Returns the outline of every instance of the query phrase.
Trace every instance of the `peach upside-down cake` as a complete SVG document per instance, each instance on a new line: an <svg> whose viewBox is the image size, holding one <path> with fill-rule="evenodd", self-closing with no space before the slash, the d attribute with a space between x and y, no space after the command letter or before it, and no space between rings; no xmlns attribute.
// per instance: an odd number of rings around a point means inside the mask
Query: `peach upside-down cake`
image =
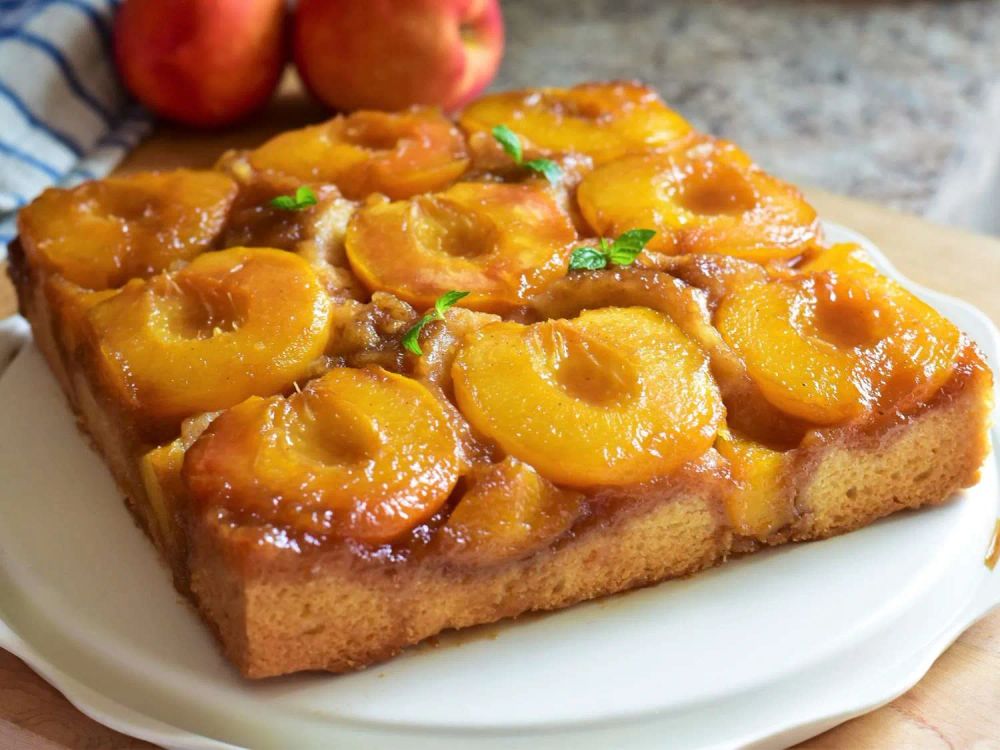
<svg viewBox="0 0 1000 750"><path fill-rule="evenodd" d="M735 145L697 132L647 88L630 82L489 94L450 119L436 110L360 111L274 137L254 150L226 153L212 170L131 174L45 192L22 211L10 258L22 311L76 414L127 497L129 507L240 671L248 677L364 667L440 631L555 608L694 572L763 547L845 533L901 509L937 504L975 482L986 449L993 377L976 348L953 324L874 268L858 246L825 244L815 212L796 189L765 172Z"/></svg>

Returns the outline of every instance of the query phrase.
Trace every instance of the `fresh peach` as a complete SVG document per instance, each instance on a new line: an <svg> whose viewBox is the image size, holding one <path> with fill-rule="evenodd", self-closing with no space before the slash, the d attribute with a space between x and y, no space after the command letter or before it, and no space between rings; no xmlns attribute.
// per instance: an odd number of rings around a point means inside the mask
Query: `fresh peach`
<svg viewBox="0 0 1000 750"><path fill-rule="evenodd" d="M523 184L459 183L443 192L392 203L364 207L351 219L346 238L347 255L354 272L369 290L389 291L419 308L430 307L439 296L450 289L471 292L460 304L469 308L491 312L504 312L525 304L526 299L565 273L567 260L576 236L570 217L560 205L553 192L537 182Z"/></svg>
<svg viewBox="0 0 1000 750"><path fill-rule="evenodd" d="M237 514L248 514L297 532L349 537L365 543L379 544L393 540L434 514L447 499L463 467L458 445L441 402L422 383L373 366L359 369L335 368L289 397L252 398L218 416L187 453L181 473L197 508L222 508Z"/></svg>
<svg viewBox="0 0 1000 750"><path fill-rule="evenodd" d="M146 277L167 269L175 262L187 260L210 248L222 231L237 192L236 183L225 175L210 171L177 170L170 172L141 173L84 183L72 189L50 188L19 213L18 226L22 245L26 254L32 261L83 287L98 290L120 286L130 279Z"/></svg>
<svg viewBox="0 0 1000 750"><path fill-rule="evenodd" d="M503 49L503 24L498 0L301 0L294 15L293 48L295 63L306 86L319 99L332 108L341 110L368 109L399 110L415 104L430 104L453 110L472 98L492 80L498 68Z"/></svg>
<svg viewBox="0 0 1000 750"><path fill-rule="evenodd" d="M701 456L712 444L725 412L703 351L666 317L645 307L592 309L571 320L557 319L527 326L508 321L484 326L469 337L453 364L454 390L460 409L478 431L500 445L508 453L532 465L548 480L573 487L640 483L669 473L684 463Z"/></svg>
<svg viewBox="0 0 1000 750"><path fill-rule="evenodd" d="M217 127L237 121L263 106L274 92L286 60L284 40L285 0L125 0L115 20L114 49L118 69L127 87L144 104L161 116L189 125L204 127Z"/></svg>
<svg viewBox="0 0 1000 750"><path fill-rule="evenodd" d="M268 395L289 388L295 381L311 375L326 346L331 320L331 305L314 271L298 255L273 249L235 248L202 255L179 271L130 282L117 293L94 304L86 313L90 352L106 389L135 419L143 434L158 439L172 436L181 419L196 413L227 408L252 395Z"/></svg>
<svg viewBox="0 0 1000 750"><path fill-rule="evenodd" d="M282 133L248 154L250 167L274 178L282 177L295 183L334 184L347 198L362 199L375 192L397 199L446 187L464 172L468 164L463 134L435 108L413 108L404 112L394 113L363 111L335 118L325 123Z"/></svg>
<svg viewBox="0 0 1000 750"><path fill-rule="evenodd" d="M667 253L724 253L760 262L794 257L817 238L818 228L816 213L795 188L765 173L736 145L704 138L664 152L629 157L599 167L582 180L576 196L585 220L598 235L614 237L637 226L657 231L648 248Z"/></svg>
<svg viewBox="0 0 1000 750"><path fill-rule="evenodd" d="M583 154L599 164L629 154L667 146L691 131L691 126L677 113L669 109L651 88L632 82L582 84L566 89L549 88L520 90L488 95L467 106L460 116L460 124L467 132L474 150L483 154L479 160L490 163L489 151L499 149L490 132L496 125L505 124L518 136L528 157L540 156L553 157L563 154Z"/></svg>

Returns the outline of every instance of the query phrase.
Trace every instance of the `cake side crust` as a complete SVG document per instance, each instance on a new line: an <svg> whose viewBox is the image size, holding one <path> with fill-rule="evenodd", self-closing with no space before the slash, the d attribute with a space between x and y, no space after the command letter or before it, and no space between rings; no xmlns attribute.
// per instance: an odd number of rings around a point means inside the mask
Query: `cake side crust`
<svg viewBox="0 0 1000 750"><path fill-rule="evenodd" d="M720 518L711 494L683 494L620 518L513 565L479 569L416 564L360 569L338 558L313 569L303 565L295 574L263 564L237 577L224 560L225 535L206 527L197 534L192 559L192 588L203 614L215 624L230 657L245 676L259 678L303 670L347 671L371 665L444 630L488 623L532 611L551 610L703 570L718 564L735 552L733 535ZM795 541L816 540L858 529L897 511L944 503L960 489L975 484L987 448L992 384L988 371L976 370L957 392L939 401L909 421L865 438L844 435L813 446L802 458L795 477L800 518L789 535Z"/></svg>

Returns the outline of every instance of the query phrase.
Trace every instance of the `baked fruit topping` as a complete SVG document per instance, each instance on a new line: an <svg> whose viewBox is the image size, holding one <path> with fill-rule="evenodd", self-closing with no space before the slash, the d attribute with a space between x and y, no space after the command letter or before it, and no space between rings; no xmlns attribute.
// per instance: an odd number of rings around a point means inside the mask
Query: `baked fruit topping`
<svg viewBox="0 0 1000 750"><path fill-rule="evenodd" d="M697 458L711 446L724 414L720 394L710 375L705 355L668 318L645 307L592 309L571 320L552 320L527 326L511 322L486 325L471 336L459 352L452 369L457 404L475 428L510 454L534 466L546 479L573 487L634 484L668 474L685 462Z"/></svg>
<svg viewBox="0 0 1000 750"><path fill-rule="evenodd" d="M760 262L797 256L805 247L817 239L818 225L815 211L793 187L765 173L738 147L723 141L700 138L669 150L624 158L599 167L584 178L576 192L580 209L589 227L600 236L615 236L634 227L648 227L656 231L649 248L666 253L725 253Z"/></svg>
<svg viewBox="0 0 1000 750"><path fill-rule="evenodd" d="M352 270L369 290L389 291L419 308L429 308L439 296L452 289L471 292L462 305L477 310L502 313L525 304L527 298L564 273L576 234L569 216L560 206L553 192L539 184L459 183L441 193L425 195L405 201L372 205L361 209L350 222L345 245Z"/></svg>
<svg viewBox="0 0 1000 750"><path fill-rule="evenodd" d="M249 154L249 163L255 170L296 183L335 184L347 198L360 199L374 193L382 193L396 200L446 187L464 172L468 164L465 141L460 131L435 109L415 108L397 113L361 111L320 124L276 136Z"/></svg>
<svg viewBox="0 0 1000 750"><path fill-rule="evenodd" d="M298 532L348 537L367 544L379 544L393 540L432 516L446 502L463 466L458 443L441 402L420 382L374 367L355 369L336 367L289 397L252 398L217 417L187 453L182 472L198 508L221 508L241 517L250 517Z"/></svg>
<svg viewBox="0 0 1000 750"><path fill-rule="evenodd" d="M680 115L668 108L654 91L637 83L620 82L616 83L583 84L566 89L531 89L487 95L469 105L460 115L459 123L468 134L473 150L500 153L490 133L497 125L506 125L521 138L525 153L532 156L553 156L576 153L588 156L596 163L603 163L627 154L665 146L688 134L692 128Z"/></svg>
<svg viewBox="0 0 1000 750"><path fill-rule="evenodd" d="M314 271L297 255L272 249L237 248L204 254L179 271L130 282L117 293L93 305L85 314L93 354L106 387L129 409L149 436L169 436L182 419L198 412L225 409L253 395L268 395L290 388L294 381L310 376L326 345L331 316L330 304Z"/></svg>
<svg viewBox="0 0 1000 750"><path fill-rule="evenodd" d="M748 373L766 399L784 412L816 424L841 424L866 417L879 408L884 410L904 399L922 400L937 390L950 375L961 344L961 335L954 326L921 301L856 258L845 248L834 248L814 270L772 280L737 286L722 300L714 319L724 339L744 358Z"/></svg>
<svg viewBox="0 0 1000 750"><path fill-rule="evenodd" d="M178 170L172 172L142 173L85 183L71 189L50 188L20 212L18 222L21 245L31 262L86 288L98 290L121 286L131 278L146 277L167 269L179 261L185 261L210 248L224 227L229 209L237 195L237 183L219 172Z"/></svg>
<svg viewBox="0 0 1000 750"><path fill-rule="evenodd" d="M462 496L439 533L441 551L450 557L483 564L500 562L520 557L550 543L569 530L584 508L584 496L578 492L560 488L543 478L530 466L509 456L500 463L479 467L470 478L471 486Z"/></svg>
<svg viewBox="0 0 1000 750"><path fill-rule="evenodd" d="M776 532L789 526L796 518L792 492L786 472L790 469L790 453L772 449L751 439L739 436L728 430L720 430L715 447L729 462L734 479L739 483L739 488L726 496L726 512L733 530L742 535L764 541Z"/></svg>

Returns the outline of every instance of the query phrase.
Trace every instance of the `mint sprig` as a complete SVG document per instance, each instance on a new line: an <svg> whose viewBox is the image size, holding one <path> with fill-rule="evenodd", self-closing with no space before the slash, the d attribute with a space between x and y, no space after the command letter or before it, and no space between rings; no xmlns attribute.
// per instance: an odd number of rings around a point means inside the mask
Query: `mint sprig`
<svg viewBox="0 0 1000 750"><path fill-rule="evenodd" d="M533 159L526 162L523 159L523 149L519 138L506 124L499 124L492 128L492 134L494 138L517 165L522 166L542 175L554 186L561 180L562 171L557 163L549 159Z"/></svg>
<svg viewBox="0 0 1000 750"><path fill-rule="evenodd" d="M572 252L569 263L569 270L597 270L605 268L609 265L626 266L632 264L655 234L655 230L643 229L633 229L625 232L611 243L605 238L599 238L598 247L585 246L577 248Z"/></svg>
<svg viewBox="0 0 1000 750"><path fill-rule="evenodd" d="M402 339L403 347L417 356L422 356L423 353L419 343L419 336L422 330L426 325L434 320L440 320L444 318L444 313L461 299L469 295L469 291L459 291L451 290L442 295L435 301L433 310L425 314L412 326L406 331Z"/></svg>
<svg viewBox="0 0 1000 750"><path fill-rule="evenodd" d="M574 250L570 259L569 270L597 270L605 268L608 262L608 256L601 249L590 247L581 247Z"/></svg>
<svg viewBox="0 0 1000 750"><path fill-rule="evenodd" d="M269 201L269 205L280 210L291 211L300 211L309 206L315 205L317 201L315 194L308 186L300 186L296 191L294 195L280 195L273 198Z"/></svg>

